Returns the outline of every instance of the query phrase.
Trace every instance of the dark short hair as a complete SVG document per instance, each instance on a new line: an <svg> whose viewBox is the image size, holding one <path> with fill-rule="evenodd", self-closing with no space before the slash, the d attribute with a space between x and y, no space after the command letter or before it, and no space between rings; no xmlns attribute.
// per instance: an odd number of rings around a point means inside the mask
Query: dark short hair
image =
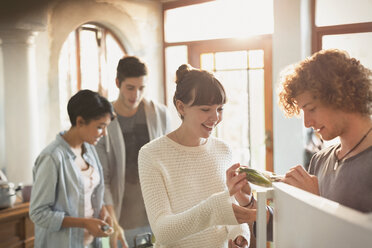
<svg viewBox="0 0 372 248"><path fill-rule="evenodd" d="M112 105L106 98L101 96L96 92L89 90L81 90L71 97L68 103L67 108L68 113L70 121L72 126L75 126L77 117L80 116L88 123L92 120L97 120L109 113L112 121L115 117Z"/></svg>
<svg viewBox="0 0 372 248"><path fill-rule="evenodd" d="M119 60L119 62L117 68L117 75L116 77L119 82L119 84L127 78L132 77L139 77L147 75L147 67L144 62L141 61L138 57L134 56L126 56Z"/></svg>
<svg viewBox="0 0 372 248"><path fill-rule="evenodd" d="M198 106L203 105L226 104L226 94L223 86L215 76L211 73L207 71L203 70L196 69L187 64L182 64L178 69L176 73L176 90L173 99L174 104L176 107L176 101L179 100L188 105L192 101L191 106L198 105Z"/></svg>
<svg viewBox="0 0 372 248"><path fill-rule="evenodd" d="M333 49L319 51L308 58L295 65L293 69L286 72L282 75L281 89L279 93L279 103L287 116L299 115L300 109L295 100L298 95L305 92L310 92L313 96L324 104L335 109L347 112L356 112L364 115L368 115L372 114L372 72L361 64L358 60L349 56L345 51Z"/></svg>

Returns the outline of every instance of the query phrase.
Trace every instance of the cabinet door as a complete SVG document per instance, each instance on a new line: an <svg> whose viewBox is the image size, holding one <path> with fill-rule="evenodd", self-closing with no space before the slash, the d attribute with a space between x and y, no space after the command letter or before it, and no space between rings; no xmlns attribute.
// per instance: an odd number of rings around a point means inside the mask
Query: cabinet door
<svg viewBox="0 0 372 248"><path fill-rule="evenodd" d="M0 248L15 248L34 247L34 226L33 222L29 219L29 203L20 203L22 204L17 204L13 207L5 209L0 210Z"/></svg>

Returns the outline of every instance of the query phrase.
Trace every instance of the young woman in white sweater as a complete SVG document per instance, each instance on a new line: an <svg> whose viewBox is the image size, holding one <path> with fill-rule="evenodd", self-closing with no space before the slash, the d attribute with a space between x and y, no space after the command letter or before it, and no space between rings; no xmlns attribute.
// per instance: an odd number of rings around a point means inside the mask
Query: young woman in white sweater
<svg viewBox="0 0 372 248"><path fill-rule="evenodd" d="M155 247L175 247L180 248L201 247L205 248L232 247L249 247L250 233L248 224L239 224L237 215L234 211L236 201L233 196L242 186L247 184L244 175L235 175L235 170L240 166L236 164L230 167L232 155L231 150L225 142L211 135L212 131L222 119L223 107L226 101L224 87L210 72L194 69L187 65L181 65L177 71L177 87L173 100L182 122L178 129L143 146L139 153L139 173L142 191L148 217L156 239Z"/></svg>

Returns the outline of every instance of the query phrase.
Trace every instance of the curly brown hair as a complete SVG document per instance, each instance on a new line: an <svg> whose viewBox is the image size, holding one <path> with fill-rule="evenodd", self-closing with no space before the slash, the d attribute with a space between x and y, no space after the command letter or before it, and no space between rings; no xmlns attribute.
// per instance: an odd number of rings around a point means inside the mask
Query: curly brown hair
<svg viewBox="0 0 372 248"><path fill-rule="evenodd" d="M372 115L372 71L360 64L360 62L354 58L350 58L346 52L335 49L321 50L308 58L295 65L290 72L288 68L281 78L281 87L279 93L279 104L287 116L291 116L300 114L300 109L295 99L300 93L309 92L317 99L327 106L347 112L357 112L363 115Z"/></svg>

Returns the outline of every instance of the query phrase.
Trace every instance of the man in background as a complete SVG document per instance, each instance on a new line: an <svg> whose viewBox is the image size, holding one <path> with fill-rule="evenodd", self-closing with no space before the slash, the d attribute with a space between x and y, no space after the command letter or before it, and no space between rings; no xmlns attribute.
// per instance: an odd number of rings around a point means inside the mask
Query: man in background
<svg viewBox="0 0 372 248"><path fill-rule="evenodd" d="M134 240L136 236L145 233L151 232L144 204L139 181L137 159L140 148L151 140L158 137L162 136L170 131L170 116L165 106L143 98L146 86L147 67L140 59L134 56L126 56L118 62L117 71L116 84L120 91L117 100L112 103L116 114L117 118L111 122L107 129L108 131L106 138L100 140L96 148L104 170L105 190L105 203L108 210L112 217L114 225L114 233L110 238L110 243L111 247L117 247L118 244L125 248L134 246Z"/></svg>

